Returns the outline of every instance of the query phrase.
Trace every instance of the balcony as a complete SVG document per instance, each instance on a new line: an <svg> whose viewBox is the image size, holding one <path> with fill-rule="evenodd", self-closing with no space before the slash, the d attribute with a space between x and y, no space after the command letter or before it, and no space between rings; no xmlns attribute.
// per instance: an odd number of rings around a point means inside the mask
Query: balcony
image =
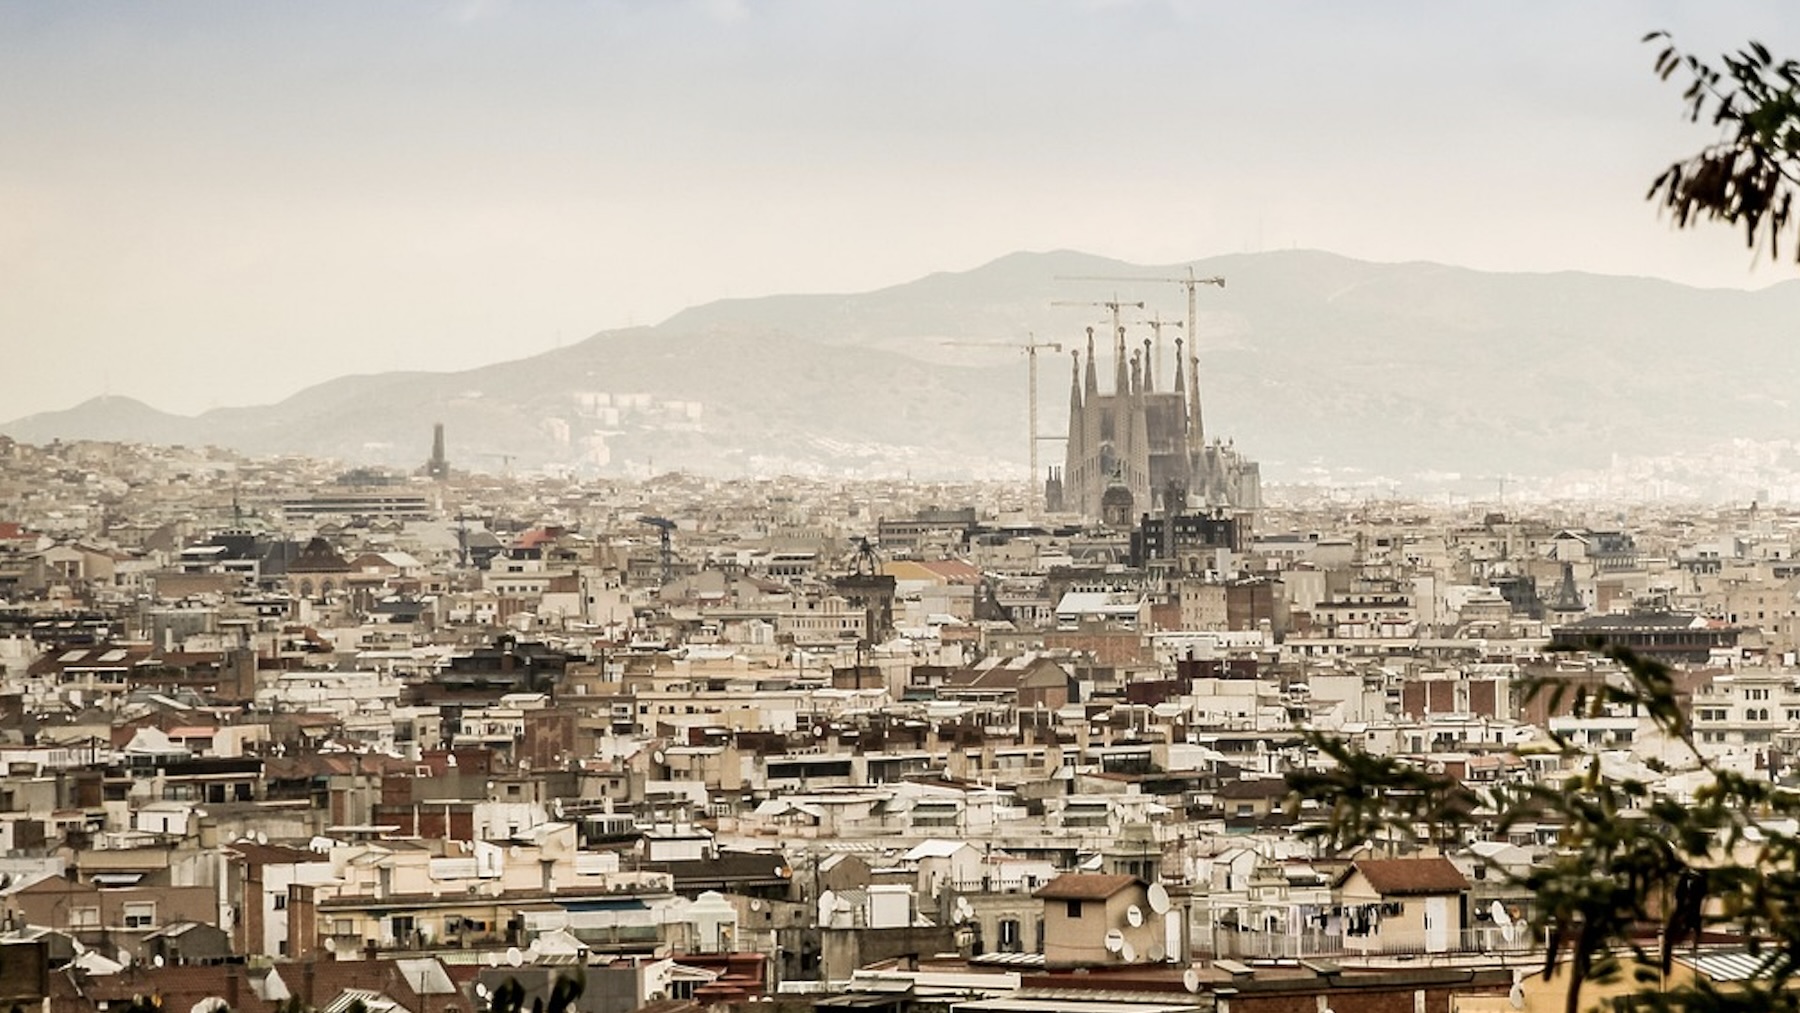
<svg viewBox="0 0 1800 1013"><path fill-rule="evenodd" d="M1430 954L1522 954L1537 950L1537 942L1530 932L1521 927L1513 940L1507 940L1501 929L1491 927L1448 932L1443 947L1428 947L1420 934L1414 933L1406 937L1385 939L1377 935L1357 936L1323 933L1261 933L1216 928L1211 934L1199 929L1194 944L1195 954L1211 958L1263 959L1287 959L1350 956L1418 956Z"/></svg>

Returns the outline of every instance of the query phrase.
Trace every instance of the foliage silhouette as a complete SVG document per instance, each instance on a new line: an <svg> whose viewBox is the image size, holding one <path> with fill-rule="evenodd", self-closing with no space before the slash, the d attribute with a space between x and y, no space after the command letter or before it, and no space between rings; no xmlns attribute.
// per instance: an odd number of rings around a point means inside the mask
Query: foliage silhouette
<svg viewBox="0 0 1800 1013"><path fill-rule="evenodd" d="M1341 855L1369 845L1401 852L1430 843L1447 846L1486 834L1502 840L1523 823L1560 826L1559 841L1546 857L1521 874L1487 860L1489 879L1524 888L1534 896L1529 924L1545 943L1545 976L1567 974L1566 1013L1580 1013L1584 983L1628 980L1630 987L1611 1003L1618 1009L1699 1013L1800 1012L1800 994L1790 988L1791 971L1800 970L1800 794L1761 777L1749 777L1716 763L1697 746L1669 668L1626 649L1595 643L1587 647L1617 665L1598 687L1580 687L1554 674L1523 681L1526 700L1543 698L1553 715L1636 715L1650 721L1679 762L1644 761L1658 775L1681 775L1696 787L1681 796L1664 789L1667 779L1610 775L1600 755L1554 733L1545 749L1571 772L1555 783L1505 783L1474 789L1399 758L1368 755L1355 743L1322 732L1305 734L1322 765L1287 776L1291 794L1326 805L1320 819L1300 831L1326 852ZM1665 980L1677 950L1723 935L1764 956L1758 975L1723 987L1703 979L1672 987Z"/></svg>
<svg viewBox="0 0 1800 1013"><path fill-rule="evenodd" d="M547 1006L542 998L533 999L530 1013L569 1013L575 1006L584 989L585 982L580 975L570 976L560 976L554 981ZM516 978L509 978L494 988L489 1000L488 1013L524 1013L526 990Z"/></svg>
<svg viewBox="0 0 1800 1013"><path fill-rule="evenodd" d="M1790 59L1776 60L1765 46L1753 41L1740 51L1722 56L1723 71L1678 49L1665 31L1647 34L1644 41L1661 44L1654 70L1664 79L1684 70L1690 82L1682 94L1690 122L1699 122L1704 116L1721 131L1721 138L1690 157L1674 162L1653 181L1646 198L1660 201L1678 227L1686 228L1705 219L1743 226L1748 247L1755 253L1765 243L1770 260L1779 259L1782 233L1793 219L1794 194L1800 187L1800 62ZM1795 244L1796 261L1800 261L1800 244Z"/></svg>

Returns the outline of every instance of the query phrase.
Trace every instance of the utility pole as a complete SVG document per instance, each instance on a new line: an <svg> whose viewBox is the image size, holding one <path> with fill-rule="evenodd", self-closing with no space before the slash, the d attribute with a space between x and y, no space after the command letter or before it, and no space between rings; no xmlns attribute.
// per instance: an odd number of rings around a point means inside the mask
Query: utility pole
<svg viewBox="0 0 1800 1013"><path fill-rule="evenodd" d="M1006 342L974 342L946 341L941 343L948 346L983 347L1010 347L1022 349L1026 353L1028 365L1028 418L1029 448L1028 457L1030 473L1027 489L1028 516L1034 520L1040 515L1042 507L1042 493L1040 484L1038 445L1040 441L1062 439L1063 437L1041 435L1039 430L1038 399L1039 384L1037 351L1046 349L1061 353L1063 346L1057 342L1035 342L1035 335L1029 334L1025 344Z"/></svg>

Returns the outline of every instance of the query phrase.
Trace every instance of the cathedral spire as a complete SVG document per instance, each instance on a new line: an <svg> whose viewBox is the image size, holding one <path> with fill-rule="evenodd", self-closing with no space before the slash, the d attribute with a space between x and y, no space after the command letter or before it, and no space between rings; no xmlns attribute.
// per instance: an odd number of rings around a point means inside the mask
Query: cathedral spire
<svg viewBox="0 0 1800 1013"><path fill-rule="evenodd" d="M1152 342L1150 338L1146 337L1143 342L1143 393L1148 394L1154 393L1154 386L1153 371L1154 359L1152 353Z"/></svg>
<svg viewBox="0 0 1800 1013"><path fill-rule="evenodd" d="M1097 364L1095 351L1094 330L1091 326L1086 329L1087 337L1086 369L1085 376L1085 393L1090 402L1098 395Z"/></svg>
<svg viewBox="0 0 1800 1013"><path fill-rule="evenodd" d="M1070 400L1071 418L1076 418L1083 404L1082 391L1082 364L1080 350L1071 348L1072 366Z"/></svg>
<svg viewBox="0 0 1800 1013"><path fill-rule="evenodd" d="M1182 358L1183 339L1178 336L1175 340L1175 370L1173 380L1173 392L1182 398L1184 415L1185 413L1186 388Z"/></svg>
<svg viewBox="0 0 1800 1013"><path fill-rule="evenodd" d="M1199 365L1197 355L1190 355L1188 363L1189 370L1188 379L1188 399L1190 447L1204 447L1205 438L1198 384Z"/></svg>
<svg viewBox="0 0 1800 1013"><path fill-rule="evenodd" d="M1115 383L1114 394L1123 396L1131 392L1129 381L1129 361L1125 339L1125 330L1122 326L1117 329L1115 340Z"/></svg>

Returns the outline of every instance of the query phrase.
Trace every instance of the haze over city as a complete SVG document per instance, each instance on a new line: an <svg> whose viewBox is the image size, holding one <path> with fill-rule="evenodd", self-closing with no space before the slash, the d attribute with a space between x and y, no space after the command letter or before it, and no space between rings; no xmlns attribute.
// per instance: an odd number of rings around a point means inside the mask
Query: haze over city
<svg viewBox="0 0 1800 1013"><path fill-rule="evenodd" d="M1712 135L1681 120L1677 86L1655 80L1642 34L1663 27L1696 53L1800 38L1800 13L1777 4L1280 5L1122 2L837 4L834 3L0 5L0 212L0 330L7 334L10 418L112 392L184 414L222 405L267 403L346 372L465 368L545 350L715 299L798 291L860 291L978 265L1014 250L1070 248L1154 264L1243 251L1314 248L1377 261L1426 260L1498 271L1581 271L1652 276L1700 286L1754 287L1794 277L1790 263L1753 268L1740 238L1722 227L1676 236L1642 197L1652 175Z"/></svg>
<svg viewBox="0 0 1800 1013"><path fill-rule="evenodd" d="M0 3L0 1010L72 1013L1788 1013L1800 1007L1800 297L1791 211L1800 169L1800 7L1745 3L763 2L34 4Z"/></svg>

